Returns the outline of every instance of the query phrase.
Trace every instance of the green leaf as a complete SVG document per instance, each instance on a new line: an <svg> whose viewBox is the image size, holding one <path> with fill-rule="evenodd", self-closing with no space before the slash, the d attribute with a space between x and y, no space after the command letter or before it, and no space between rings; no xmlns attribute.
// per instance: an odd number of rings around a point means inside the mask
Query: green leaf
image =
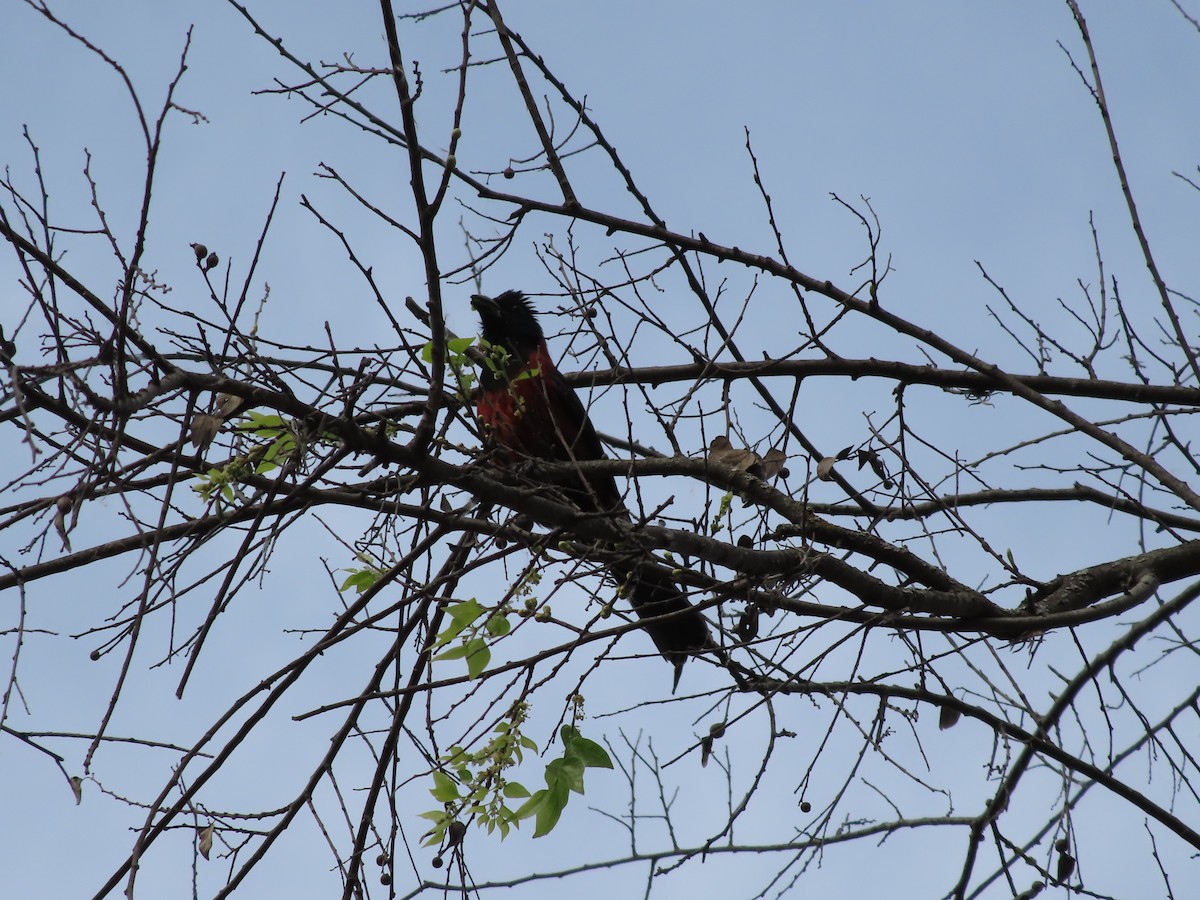
<svg viewBox="0 0 1200 900"><path fill-rule="evenodd" d="M547 763L545 777L548 787L553 790L573 791L580 794L584 793L583 779L584 767L583 762L572 756L565 756Z"/></svg>
<svg viewBox="0 0 1200 900"><path fill-rule="evenodd" d="M529 791L522 784L515 782L507 782L504 787L503 792L504 798L512 799L527 798L531 796Z"/></svg>
<svg viewBox="0 0 1200 900"><path fill-rule="evenodd" d="M518 821L529 818L537 814L548 795L548 791L543 789L536 792L523 804L513 813L514 819Z"/></svg>
<svg viewBox="0 0 1200 900"><path fill-rule="evenodd" d="M460 624L452 621L450 625L442 632L438 635L435 643L435 647L442 646L454 639L463 631L466 626Z"/></svg>
<svg viewBox="0 0 1200 900"><path fill-rule="evenodd" d="M448 353L455 356L462 356L465 350L471 346L475 342L475 337L461 337L459 338L452 338L448 340L446 344Z"/></svg>
<svg viewBox="0 0 1200 900"><path fill-rule="evenodd" d="M491 652L483 639L477 637L467 642L465 646L467 650L467 657L468 673L473 679L484 671L490 661Z"/></svg>
<svg viewBox="0 0 1200 900"><path fill-rule="evenodd" d="M420 817L433 821L434 825L425 836L422 842L422 846L432 846L441 844L444 839L447 828L453 820L453 816L444 810L436 810L420 813Z"/></svg>
<svg viewBox="0 0 1200 900"><path fill-rule="evenodd" d="M425 344L422 349L421 356L422 360L427 363L432 363L433 349L433 344L431 340Z"/></svg>
<svg viewBox="0 0 1200 900"><path fill-rule="evenodd" d="M286 457L292 454L295 450L297 445L294 436L289 433L275 439L265 450L263 454L263 462L275 463L282 457Z"/></svg>
<svg viewBox="0 0 1200 900"><path fill-rule="evenodd" d="M445 610L451 621L450 625L437 636L435 646L442 646L455 638L476 621L485 611L473 597L472 599L458 603L448 605Z"/></svg>
<svg viewBox="0 0 1200 900"><path fill-rule="evenodd" d="M349 588L354 588L356 592L360 594L367 590L375 584L379 577L380 572L370 569L362 569L351 572L344 581L339 589L340 592L346 592Z"/></svg>
<svg viewBox="0 0 1200 900"><path fill-rule="evenodd" d="M602 746L595 742L585 738L577 737L571 743L569 753L580 760L585 767L598 767L612 769L613 764L608 754Z"/></svg>
<svg viewBox="0 0 1200 900"><path fill-rule="evenodd" d="M450 802L459 799L459 791L458 784L447 774L439 770L433 770L434 787L430 791L434 798L442 802Z"/></svg>
<svg viewBox="0 0 1200 900"><path fill-rule="evenodd" d="M471 599L447 606L446 612L454 622L459 623L464 627L473 623L485 611L475 599Z"/></svg>
<svg viewBox="0 0 1200 900"><path fill-rule="evenodd" d="M446 660L450 660L464 658L468 652L469 644L461 644L444 651L433 658L435 661Z"/></svg>
<svg viewBox="0 0 1200 900"><path fill-rule="evenodd" d="M548 834L556 825L568 800L569 792L564 788L551 788L546 791L546 797L538 809L536 816L536 824L534 834L535 838Z"/></svg>
<svg viewBox="0 0 1200 900"><path fill-rule="evenodd" d="M246 415L246 420L238 423L235 427L238 432L254 434L261 437L270 438L277 437L281 431L287 431L289 426L281 416L273 414L266 414L250 410Z"/></svg>
<svg viewBox="0 0 1200 900"><path fill-rule="evenodd" d="M511 625L507 617L500 614L493 614L487 621L485 627L489 634L493 637L501 637L508 634L511 630Z"/></svg>

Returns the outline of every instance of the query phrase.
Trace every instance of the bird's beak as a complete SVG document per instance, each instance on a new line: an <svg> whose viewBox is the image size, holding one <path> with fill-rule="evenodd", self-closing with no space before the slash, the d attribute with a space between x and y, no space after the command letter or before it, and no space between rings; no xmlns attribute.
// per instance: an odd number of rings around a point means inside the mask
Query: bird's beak
<svg viewBox="0 0 1200 900"><path fill-rule="evenodd" d="M483 295L473 295L471 299L471 305L474 310L482 316L491 316L495 317L499 315L499 308L494 299Z"/></svg>

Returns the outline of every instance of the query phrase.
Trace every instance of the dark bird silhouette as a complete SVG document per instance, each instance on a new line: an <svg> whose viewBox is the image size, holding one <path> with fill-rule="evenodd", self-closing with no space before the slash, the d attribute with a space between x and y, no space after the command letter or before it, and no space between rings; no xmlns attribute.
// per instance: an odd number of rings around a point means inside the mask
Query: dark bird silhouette
<svg viewBox="0 0 1200 900"><path fill-rule="evenodd" d="M481 318L483 338L493 347L503 348L503 354L495 354L481 369L477 411L497 460L510 466L529 459L562 462L579 462L606 458L601 443L579 397L557 369L548 352L543 332L529 301L519 292L509 291L492 298L476 294L471 304ZM687 657L712 646L704 618L694 609L671 578L648 561L609 562L609 568L619 584L628 584L628 597L659 652L674 665L676 686ZM630 517L611 473L577 472L551 485L582 511Z"/></svg>

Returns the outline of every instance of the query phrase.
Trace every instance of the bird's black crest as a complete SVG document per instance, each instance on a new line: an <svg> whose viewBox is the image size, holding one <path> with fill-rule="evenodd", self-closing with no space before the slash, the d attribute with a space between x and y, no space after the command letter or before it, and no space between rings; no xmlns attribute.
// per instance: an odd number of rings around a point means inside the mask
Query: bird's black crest
<svg viewBox="0 0 1200 900"><path fill-rule="evenodd" d="M494 298L478 295L473 296L472 305L481 318L482 335L490 344L502 346L515 357L524 358L540 344L544 337L542 330L530 301L520 291L507 291Z"/></svg>

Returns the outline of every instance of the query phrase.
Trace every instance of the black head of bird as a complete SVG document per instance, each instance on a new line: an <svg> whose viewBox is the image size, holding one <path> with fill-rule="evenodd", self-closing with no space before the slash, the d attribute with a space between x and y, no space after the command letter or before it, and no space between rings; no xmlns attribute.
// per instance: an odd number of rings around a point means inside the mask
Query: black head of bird
<svg viewBox="0 0 1200 900"><path fill-rule="evenodd" d="M531 303L521 292L509 290L493 298L482 295L474 295L470 303L480 317L483 337L490 345L503 347L513 358L525 359L540 347L545 337Z"/></svg>

